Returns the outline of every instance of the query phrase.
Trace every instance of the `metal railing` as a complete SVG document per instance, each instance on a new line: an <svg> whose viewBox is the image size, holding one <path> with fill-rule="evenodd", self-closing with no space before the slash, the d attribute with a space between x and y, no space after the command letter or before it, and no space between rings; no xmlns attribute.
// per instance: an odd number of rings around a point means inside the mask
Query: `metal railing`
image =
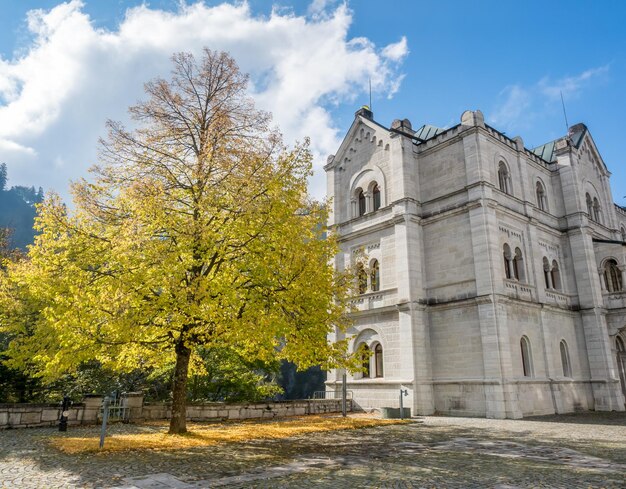
<svg viewBox="0 0 626 489"><path fill-rule="evenodd" d="M314 391L312 399L315 400L338 400L342 399L342 393L333 391ZM353 392L349 389L346 393L346 399L353 399Z"/></svg>

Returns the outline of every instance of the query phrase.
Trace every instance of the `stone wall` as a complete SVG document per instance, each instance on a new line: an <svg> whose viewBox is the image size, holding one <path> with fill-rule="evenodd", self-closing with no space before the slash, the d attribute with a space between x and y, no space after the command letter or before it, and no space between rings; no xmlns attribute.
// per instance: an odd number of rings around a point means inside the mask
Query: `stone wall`
<svg viewBox="0 0 626 489"><path fill-rule="evenodd" d="M191 421L249 419L270 419L276 417L331 413L341 412L341 399L327 399L325 400L304 400L277 402L227 404L223 403L197 404L187 406L187 419ZM61 407L57 404L0 404L0 429L6 429L53 426L58 425ZM142 394L130 393L122 398L129 412L129 421L168 419L171 414L171 406L167 403L143 403ZM68 425L94 424L98 422L99 413L102 402L102 396L88 396L81 403L72 405L69 410ZM347 399L347 411L353 411L352 401Z"/></svg>

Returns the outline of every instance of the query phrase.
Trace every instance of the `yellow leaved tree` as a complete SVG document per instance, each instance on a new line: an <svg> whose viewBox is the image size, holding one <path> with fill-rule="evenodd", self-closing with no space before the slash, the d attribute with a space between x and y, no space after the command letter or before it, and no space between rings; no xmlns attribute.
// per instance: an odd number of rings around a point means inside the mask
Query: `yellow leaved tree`
<svg viewBox="0 0 626 489"><path fill-rule="evenodd" d="M129 131L119 123L108 122L109 137L101 142L100 165L92 169L93 179L73 184L75 210L69 212L57 196L49 196L40 207L36 225L39 233L26 261L8 264L1 295L6 306L1 328L13 334L9 352L12 364L26 366L45 378L53 379L92 359L120 371L175 363L170 433L186 432L186 386L190 369L202 367L196 356L198 348L228 346L252 359L287 359L303 367L318 364L332 368L346 363L345 343L327 343L327 332L346 325L346 308L351 279L335 273L330 262L338 249L332 236L324 237L327 207L308 199L306 181L311 172L311 156L306 144L286 149L279 134L270 128L270 115L258 110L246 94L247 78L228 54L205 50L199 62L190 54L175 54L171 79L146 83L147 100L129 109L139 128ZM38 313L26 321L16 306L19 298L39 303Z"/></svg>

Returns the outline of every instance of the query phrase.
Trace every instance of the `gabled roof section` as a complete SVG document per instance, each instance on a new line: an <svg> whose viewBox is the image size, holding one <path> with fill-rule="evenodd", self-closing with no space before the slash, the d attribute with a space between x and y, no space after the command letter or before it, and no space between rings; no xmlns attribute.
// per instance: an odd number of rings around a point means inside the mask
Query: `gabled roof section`
<svg viewBox="0 0 626 489"><path fill-rule="evenodd" d="M535 148L531 151L535 154L546 161L552 163L556 163L555 147L557 141L564 138L559 138L557 139ZM585 135L588 131L587 127L584 124L580 123L569 128L568 135L570 141L574 147L579 148Z"/></svg>
<svg viewBox="0 0 626 489"><path fill-rule="evenodd" d="M432 138L436 136L445 131L445 129L439 128L431 125L425 124L415 132L413 136L424 141Z"/></svg>

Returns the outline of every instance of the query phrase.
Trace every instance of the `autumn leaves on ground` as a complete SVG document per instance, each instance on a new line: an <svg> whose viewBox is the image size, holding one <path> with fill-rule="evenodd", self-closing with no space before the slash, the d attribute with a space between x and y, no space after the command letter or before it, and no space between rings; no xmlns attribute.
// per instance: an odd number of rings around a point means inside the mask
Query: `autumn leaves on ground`
<svg viewBox="0 0 626 489"><path fill-rule="evenodd" d="M242 442L258 439L281 439L309 433L362 428L408 422L399 420L385 420L368 417L308 416L278 419L270 421L250 421L219 423L190 423L188 427L189 431L183 435L168 435L166 421L132 426L129 434L116 434L107 437L103 449L99 450L99 433L93 430L83 436L53 437L48 440L50 445L65 453L74 454L89 452L108 452L132 450L172 450L215 445L231 442Z"/></svg>

